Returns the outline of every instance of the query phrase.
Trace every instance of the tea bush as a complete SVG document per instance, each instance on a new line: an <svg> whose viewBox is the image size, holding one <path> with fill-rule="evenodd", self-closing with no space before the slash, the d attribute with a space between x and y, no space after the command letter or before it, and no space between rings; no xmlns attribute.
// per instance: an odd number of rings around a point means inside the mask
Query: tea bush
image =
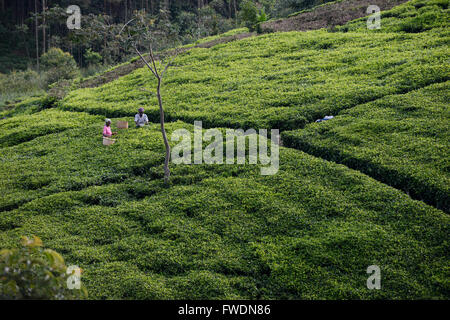
<svg viewBox="0 0 450 320"><path fill-rule="evenodd" d="M448 17L449 13L448 4L448 0L412 0L393 8L393 9L381 12L381 28L378 30L368 30L367 25L367 17L360 18L348 23L343 26L337 27L336 30L345 31L354 31L370 33L377 32L395 32L418 33L433 29L441 29L441 31L448 29L449 23Z"/></svg>
<svg viewBox="0 0 450 320"><path fill-rule="evenodd" d="M66 191L54 187L22 205L17 209L5 211L0 218L0 242L8 244L20 234L37 234L56 250L63 253L67 260L85 269L82 279L92 298L139 299L197 299L360 298L445 298L445 238L450 226L448 216L440 211L411 199L407 195L348 168L318 159L298 151L280 148L280 173L274 176L261 176L258 166L240 165L172 165L172 184L170 188L164 187L162 180L162 146L159 133L155 125L153 130L136 130L142 136L135 140L125 134L109 149L92 145L77 151L79 159L89 154L89 166L97 166L96 172L126 173L121 181L100 182L98 186L86 186L80 190ZM74 161L75 157L60 159L62 153L48 150L43 161L51 161L58 170L59 179L75 178L74 173L88 177L87 161ZM383 290L375 292L365 289L366 267L378 263L384 271ZM161 148L154 165L147 165L142 159L149 159L147 148ZM98 165L104 161L103 152L109 153L108 171ZM73 136L86 136L88 130L71 129ZM146 167L136 175L125 167ZM122 165L114 160L112 150L126 162ZM50 175L36 166L36 177ZM70 160L72 169L67 170L59 163ZM7 160L19 151L14 146L8 154ZM46 150L57 141L47 139ZM154 138L159 143L149 146L147 142ZM124 151L139 150L126 156ZM53 181L48 186L57 186ZM73 153L70 148L63 151Z"/></svg>
<svg viewBox="0 0 450 320"><path fill-rule="evenodd" d="M261 176L257 165L172 165L172 182L169 188L162 183L164 148L157 123L145 129L131 129L119 132L117 143L110 147L101 145L101 123L51 134L15 146L2 148L0 171L5 178L0 185L2 214L0 218L0 244L10 247L21 234L37 234L52 248L63 254L67 261L84 269L82 280L93 299L198 299L361 298L446 298L445 265L446 237L450 227L448 215L421 202L411 200L407 195L348 168L290 149L280 148L280 172L273 176ZM365 289L366 267L372 264L383 266L383 290L375 292ZM168 134L179 128L193 129L191 125L178 122L167 124Z"/></svg>
<svg viewBox="0 0 450 320"><path fill-rule="evenodd" d="M0 147L11 146L27 141L31 140L39 136L43 136L52 133L63 131L69 128L73 128L86 125L92 123L101 121L101 118L84 113L76 112L67 112L55 109L50 109L29 115L28 114L20 115L5 119L0 122ZM41 99L40 102L44 102L40 107L46 106L45 102Z"/></svg>

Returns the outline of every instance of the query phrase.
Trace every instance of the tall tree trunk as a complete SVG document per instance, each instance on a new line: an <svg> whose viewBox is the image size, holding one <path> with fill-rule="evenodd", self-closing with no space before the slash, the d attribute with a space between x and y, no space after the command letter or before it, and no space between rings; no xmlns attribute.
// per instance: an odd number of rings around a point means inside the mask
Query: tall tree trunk
<svg viewBox="0 0 450 320"><path fill-rule="evenodd" d="M46 51L46 29L45 25L46 21L45 17L46 11L46 0L42 0L43 14L43 22L42 26L43 36L43 53L47 52Z"/></svg>
<svg viewBox="0 0 450 320"><path fill-rule="evenodd" d="M27 34L23 33L23 42L26 53L29 61L30 59L31 61L30 53L28 47L27 38L26 40L26 35Z"/></svg>
<svg viewBox="0 0 450 320"><path fill-rule="evenodd" d="M128 0L125 0L124 4L125 2L125 21L128 21L128 14L127 9L128 5L127 4Z"/></svg>
<svg viewBox="0 0 450 320"><path fill-rule="evenodd" d="M157 89L157 96L159 105L160 115L160 124L166 152L164 166L164 179L165 183L168 183L170 179L170 171L169 167L170 155L170 150L171 152L170 146L165 129L165 118L162 99L160 90L163 76L166 71L171 64L171 62L168 63L163 71L157 69L156 64L156 59L150 46L150 61L154 68L149 64L139 51L135 45L134 47L136 52L144 63L153 74L156 78L158 82Z"/></svg>
<svg viewBox="0 0 450 320"><path fill-rule="evenodd" d="M157 95L160 111L160 118L161 130L165 146L166 152L164 167L164 179L165 183L168 183L170 178L170 171L169 167L170 155L170 147L165 129L164 122L165 124L165 119L163 107L162 100L160 92L161 84L161 77L158 77Z"/></svg>
<svg viewBox="0 0 450 320"><path fill-rule="evenodd" d="M39 73L40 68L39 61L39 43L38 30L38 26L37 9L37 0L35 0L35 15L36 13L35 20L35 33L36 51L37 69Z"/></svg>
<svg viewBox="0 0 450 320"><path fill-rule="evenodd" d="M237 9L236 0L234 0L234 6L235 20L235 25L237 28Z"/></svg>

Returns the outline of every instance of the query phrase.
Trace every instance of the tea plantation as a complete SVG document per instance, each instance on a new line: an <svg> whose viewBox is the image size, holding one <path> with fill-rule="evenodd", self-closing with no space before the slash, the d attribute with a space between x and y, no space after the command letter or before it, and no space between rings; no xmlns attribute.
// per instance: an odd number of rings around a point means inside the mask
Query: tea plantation
<svg viewBox="0 0 450 320"><path fill-rule="evenodd" d="M148 70L142 68L100 87L73 90L62 100L57 102L33 98L0 115L0 157L0 248L16 247L21 235L41 237L46 246L62 254L67 264L79 265L84 271L81 278L92 299L446 299L450 298L449 265L449 134L448 1L410 1L383 14L382 30L364 30L364 19L330 30L266 34L205 48L195 48L178 56L169 70L162 89L169 138L174 130L183 128L193 132L193 120L203 120L203 127L281 129L283 144L280 148L280 169L274 176L261 176L259 164L171 165L171 184L163 184L164 145L161 137L156 95L140 89L152 90L155 84ZM147 128L120 130L115 145L103 147L101 133L104 117L120 120L131 121L138 107L144 107L152 123ZM381 266L382 290L369 290L366 285L369 265ZM413 19L427 22L421 30L398 27ZM315 124L315 119L334 114L335 119Z"/></svg>

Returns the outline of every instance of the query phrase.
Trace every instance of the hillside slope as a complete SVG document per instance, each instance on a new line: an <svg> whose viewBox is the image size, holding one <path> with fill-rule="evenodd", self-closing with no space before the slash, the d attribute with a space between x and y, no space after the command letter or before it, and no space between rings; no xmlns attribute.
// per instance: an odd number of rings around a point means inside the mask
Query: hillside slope
<svg viewBox="0 0 450 320"><path fill-rule="evenodd" d="M388 10L408 0L340 0L324 4L309 10L305 10L297 14L285 19L279 19L263 23L261 27L262 31L267 32L276 32L316 30L322 28L328 28L344 24L350 21L358 18L367 16L367 8L371 5L376 5L383 11Z"/></svg>
<svg viewBox="0 0 450 320"><path fill-rule="evenodd" d="M131 129L119 133L119 142L109 148L102 146L99 134L101 123L39 137L13 147L2 147L0 169L3 178L1 184L0 244L4 247L16 246L19 236L35 234L44 239L47 246L63 254L67 263L79 265L84 271L82 279L93 299L301 299L378 299L447 298L448 289L445 270L448 248L446 239L450 229L450 218L442 212L419 202L411 200L406 194L382 184L354 170L290 149L280 148L280 171L275 176L261 176L257 165L172 165L172 183L168 189L162 182L163 147L158 124L144 130ZM367 290L366 285L366 268L374 263L383 269L383 290ZM192 126L179 122L168 124L169 136L174 129L185 128L192 131Z"/></svg>
<svg viewBox="0 0 450 320"><path fill-rule="evenodd" d="M450 145L448 103L448 6L442 1L422 1L414 0L384 13L383 29L371 32L363 28L364 20L355 21L335 30L276 33L220 44L210 48L195 48L177 57L165 80L162 93L168 121L167 126L169 137L174 130L183 128L193 133L193 120L202 120L204 127L219 127L222 133L228 128L278 128L282 130L285 147L280 147L280 170L275 176L261 176L259 164L171 165L173 179L168 187L163 182L164 147L159 129L156 96L140 88L151 89L155 84L149 72L142 68L99 87L74 90L58 103L31 99L8 111L8 118L0 121L0 248L17 246L20 235L38 235L49 248L62 252L67 264L78 264L84 271L82 279L94 299L448 299L450 290L448 279L450 219L447 212L449 176L447 151ZM145 128L119 131L117 143L107 148L101 144L101 129L105 117L132 122L136 109L144 106L153 124ZM369 265L379 265L382 271L382 290L367 290L367 269ZM322 123L313 122L324 115L335 115L335 119ZM419 28L410 29L411 21L420 21Z"/></svg>
<svg viewBox="0 0 450 320"><path fill-rule="evenodd" d="M389 95L402 94L450 79L450 70L447 63L448 59L448 7L438 5L420 6L422 2L416 0L413 4L407 3L383 14L387 19L382 30L368 31L362 20L343 27L343 32L328 32L324 30L270 34L216 46L210 49L192 49L176 59L175 66L167 75L163 89L166 116L169 121L180 120L191 123L196 120L202 120L204 127L259 128L277 128L284 131L301 129L307 124L327 115L336 115L359 105L377 100ZM101 87L72 91L62 102L63 110L80 111L107 116L132 116L137 108L145 107L151 120L157 122L159 118L156 96L140 90L154 86L154 80L148 76L148 70L141 68L128 75ZM400 146L387 145L382 140L375 152L384 152L382 148L395 148L397 154L407 161L401 173L393 167L385 172L369 169L364 172L392 186L400 188L414 197L448 212L448 175L440 157L430 162L430 166L439 168L439 187L429 181L432 172L417 164L414 158L417 151L413 140L409 139L404 144L412 152L402 152ZM421 32L412 33L400 31L415 20L421 22ZM444 135L440 141L429 141L436 151L448 145L448 135ZM391 126L383 127L380 121L380 132L393 133L395 129ZM288 146L310 151L291 139ZM411 171L412 167L423 171L419 180ZM418 138L427 137L434 128L430 128L419 134ZM337 156L330 152L326 157L337 161ZM437 121L436 126L446 128L445 122ZM432 26L427 24L430 14L434 17ZM351 166L358 169L367 166L362 163ZM448 113L439 114L448 120ZM346 32L349 27L356 31ZM425 99L419 103L429 103Z"/></svg>
<svg viewBox="0 0 450 320"><path fill-rule="evenodd" d="M377 5L384 11L408 0L389 1L385 0L376 0L369 3L361 3L361 1L347 0L339 0L312 8L301 12L290 18L280 19L263 23L261 27L263 32L286 31L295 31L314 30L322 28L333 27L338 26L357 18L367 16L365 9L369 5ZM81 88L96 87L112 81L120 77L127 75L136 69L145 66L141 60L137 58L113 68L101 74L82 80L77 86ZM196 43L179 48L178 52L184 52L193 48L210 48L218 44L242 39L257 35L248 31L247 27L230 31L220 35L208 37L197 41ZM64 95L61 91L66 84L62 83L51 90L51 93L57 96ZM169 49L168 54L172 54Z"/></svg>

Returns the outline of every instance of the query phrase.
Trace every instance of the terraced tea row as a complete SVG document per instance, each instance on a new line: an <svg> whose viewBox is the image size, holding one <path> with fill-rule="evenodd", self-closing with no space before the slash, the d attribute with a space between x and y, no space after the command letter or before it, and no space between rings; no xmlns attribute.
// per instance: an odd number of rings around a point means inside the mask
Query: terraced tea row
<svg viewBox="0 0 450 320"><path fill-rule="evenodd" d="M450 98L450 82L444 82L402 95L392 95L351 109L341 113L331 121L308 125L305 129L286 132L282 133L285 145L299 149L319 157L340 163L361 171L379 180L406 192L416 199L421 199L430 204L448 212L450 211L450 181L448 151L450 147L450 111L448 105Z"/></svg>
<svg viewBox="0 0 450 320"><path fill-rule="evenodd" d="M195 120L202 120L208 127L278 128L283 130L301 128L307 123L325 115L336 114L342 110L391 94L404 92L449 79L449 70L446 66L448 51L444 36L430 32L416 35L396 34L329 33L324 30L305 33L298 32L265 35L216 46L210 49L194 49L178 57L173 68L169 69L162 92L167 119L171 121L178 119L191 123ZM149 71L143 68L101 87L72 91L61 104L64 110L81 111L107 116L132 116L140 106L144 108L152 121L160 121L156 95L140 89L150 90L155 85Z"/></svg>

